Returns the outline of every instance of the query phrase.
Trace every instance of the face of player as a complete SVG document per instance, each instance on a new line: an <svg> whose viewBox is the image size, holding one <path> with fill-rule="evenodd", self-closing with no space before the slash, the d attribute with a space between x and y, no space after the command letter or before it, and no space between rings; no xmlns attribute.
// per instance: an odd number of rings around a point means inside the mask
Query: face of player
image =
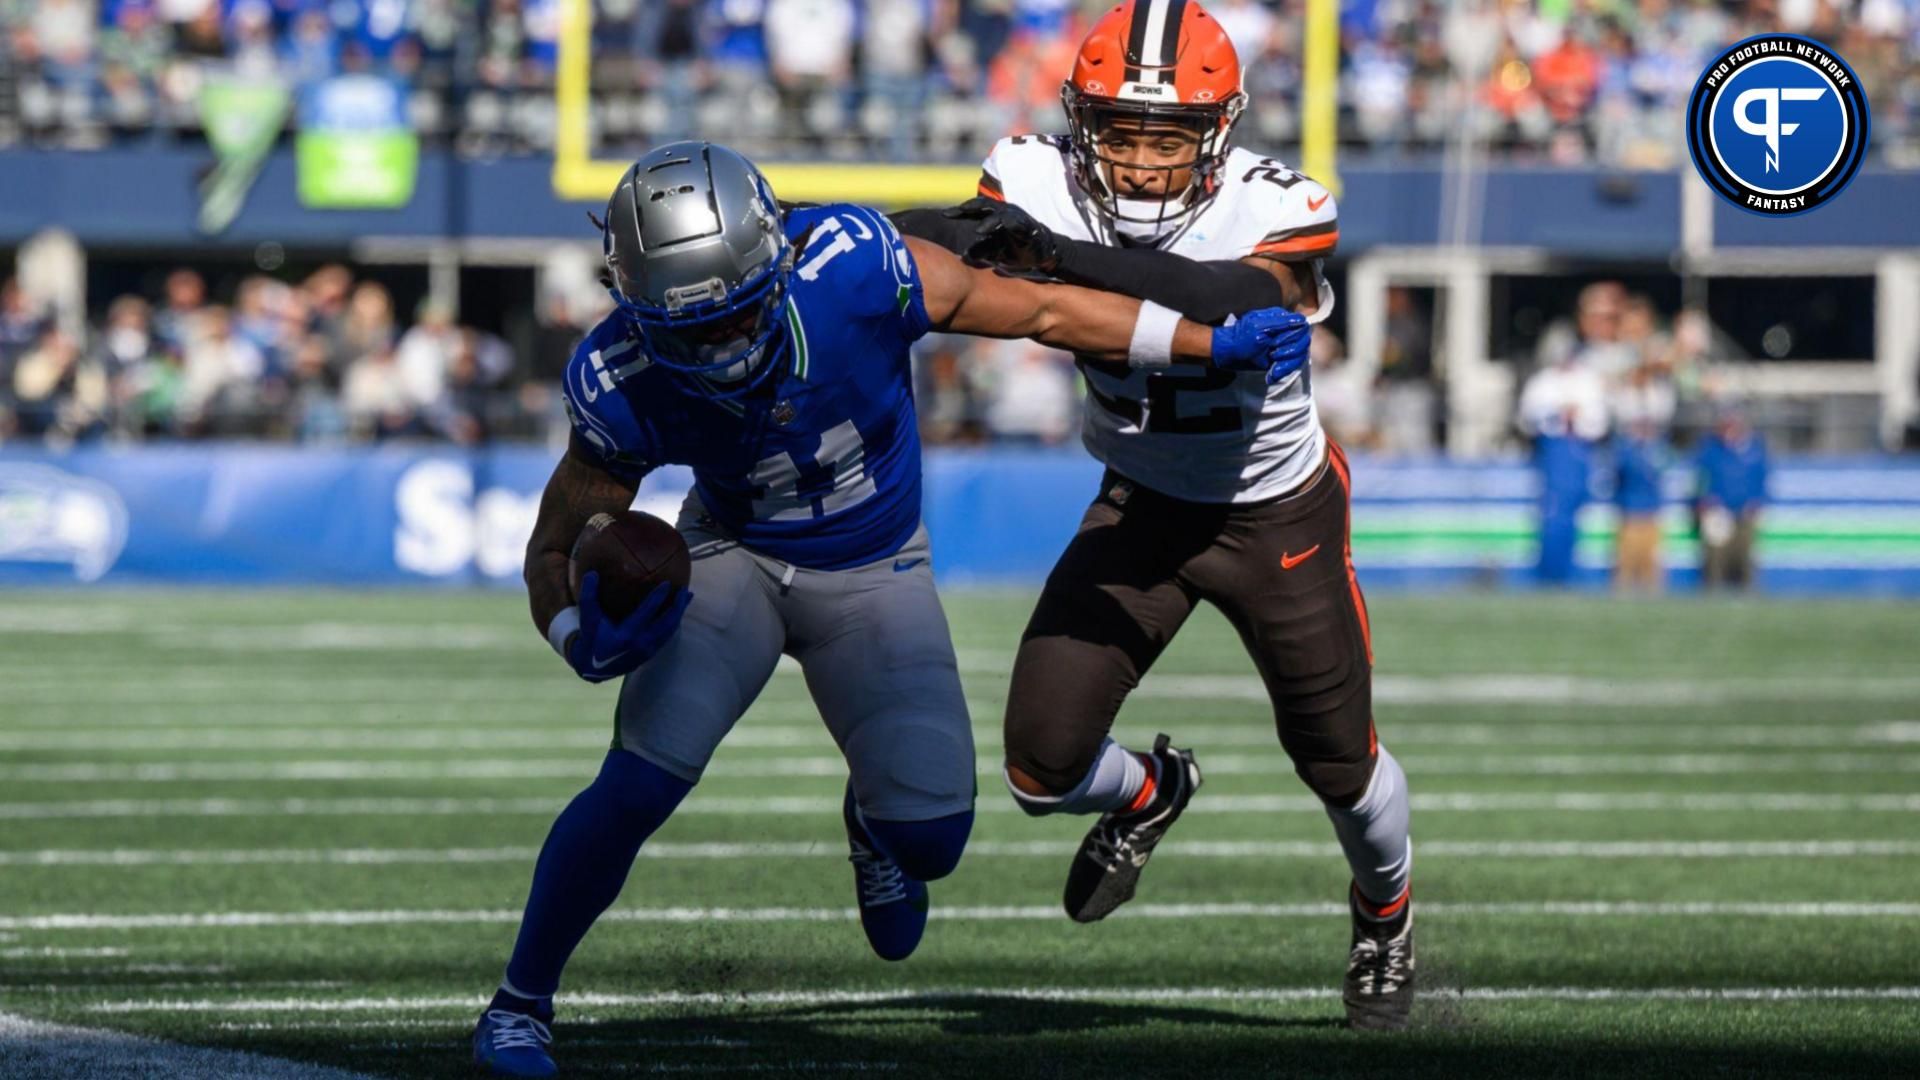
<svg viewBox="0 0 1920 1080"><path fill-rule="evenodd" d="M1191 126L1174 122L1133 117L1112 117L1102 128L1095 144L1111 189L1122 200L1160 200L1181 194L1192 181L1201 143L1200 133Z"/></svg>
<svg viewBox="0 0 1920 1080"><path fill-rule="evenodd" d="M655 338L667 352L688 365L713 368L704 373L708 379L724 383L735 382L751 373L758 353L754 343L768 314L757 306L727 316L686 327L660 331Z"/></svg>

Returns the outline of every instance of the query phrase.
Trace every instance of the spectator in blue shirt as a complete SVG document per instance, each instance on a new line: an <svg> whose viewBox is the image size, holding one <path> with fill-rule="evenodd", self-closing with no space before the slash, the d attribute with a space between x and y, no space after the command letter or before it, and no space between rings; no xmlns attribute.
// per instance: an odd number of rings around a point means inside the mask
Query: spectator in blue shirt
<svg viewBox="0 0 1920 1080"><path fill-rule="evenodd" d="M1708 588L1723 586L1742 588L1752 585L1754 574L1753 550L1759 517L1766 502L1769 461L1764 440L1752 428L1744 412L1731 407L1719 415L1714 432L1704 438L1697 452L1697 517L1702 548L1703 584Z"/></svg>
<svg viewBox="0 0 1920 1080"><path fill-rule="evenodd" d="M1626 426L1614 444L1615 500L1619 513L1614 584L1617 590L1656 593L1664 588L1664 568L1661 556L1661 513L1663 506L1663 478L1671 453L1657 423L1650 419L1637 419Z"/></svg>

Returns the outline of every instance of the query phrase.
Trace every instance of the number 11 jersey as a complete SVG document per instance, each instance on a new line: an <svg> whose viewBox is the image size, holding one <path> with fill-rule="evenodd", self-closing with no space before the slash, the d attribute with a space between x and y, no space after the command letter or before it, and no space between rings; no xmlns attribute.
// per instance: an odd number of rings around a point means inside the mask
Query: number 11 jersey
<svg viewBox="0 0 1920 1080"><path fill-rule="evenodd" d="M1203 503L1252 503L1284 495L1309 481L1324 457L1326 438L1313 407L1309 368L1268 387L1263 373L1230 373L1200 365L1176 365L1151 371L1080 359L1090 398L1085 411L1082 440L1092 455L1123 476L1171 497ZM1319 270L1319 260L1332 253L1338 240L1336 203L1325 187L1275 161L1235 148L1215 179L1217 191L1158 243L1161 249L1199 261L1243 259L1252 256L1314 262L1321 304L1310 321L1319 322L1331 311L1334 294ZM1076 178L1066 139L1056 136L1020 136L999 141L985 163L980 192L1018 206L1061 236L1113 246L1122 243Z"/></svg>
<svg viewBox="0 0 1920 1080"><path fill-rule="evenodd" d="M571 452L634 483L657 465L690 465L697 494L718 527L747 546L791 565L820 570L848 569L891 556L913 536L921 520L921 453L911 387L909 347L931 327L918 271L901 236L884 216L864 206L834 204L791 211L784 226L797 251L785 311L788 354L758 389L733 400L720 399L647 359L631 321L615 311L577 347L565 371L564 398L574 435Z"/></svg>

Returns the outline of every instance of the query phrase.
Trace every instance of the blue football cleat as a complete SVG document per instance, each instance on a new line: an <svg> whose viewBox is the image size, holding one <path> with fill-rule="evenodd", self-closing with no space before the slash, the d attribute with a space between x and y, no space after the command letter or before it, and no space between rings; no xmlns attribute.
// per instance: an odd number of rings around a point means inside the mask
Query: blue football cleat
<svg viewBox="0 0 1920 1080"><path fill-rule="evenodd" d="M874 952L884 960L901 961L913 953L924 933L930 907L926 884L909 878L893 860L882 854L860 820L850 785L843 806L843 815L851 850L850 859L855 872L856 893L862 926Z"/></svg>
<svg viewBox="0 0 1920 1080"><path fill-rule="evenodd" d="M480 1018L472 1036L474 1062L494 1075L521 1078L545 1078L557 1076L559 1070L548 1049L553 1039L547 1023L528 1013L499 1008L489 1008Z"/></svg>

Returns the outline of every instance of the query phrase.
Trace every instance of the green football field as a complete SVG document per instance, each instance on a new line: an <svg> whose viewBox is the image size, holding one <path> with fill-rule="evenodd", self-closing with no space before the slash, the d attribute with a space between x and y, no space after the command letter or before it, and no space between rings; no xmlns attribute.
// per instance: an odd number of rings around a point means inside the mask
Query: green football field
<svg viewBox="0 0 1920 1080"><path fill-rule="evenodd" d="M793 670L782 669L677 817L649 842L617 907L583 944L563 986L557 1049L566 1075L665 1074L986 1077L1917 1075L1920 1054L1920 605L1857 601L1616 601L1599 597L1374 597L1377 717L1414 788L1420 1000L1410 1032L1362 1037L1341 1028L1337 987L1347 940L1343 869L1327 821L1280 755L1261 688L1223 621L1197 617L1121 715L1120 736L1143 744L1161 729L1198 750L1206 787L1146 873L1139 899L1102 925L1078 926L1059 913L1059 888L1084 819L1030 820L1012 809L997 774L998 723L1026 596L948 596L980 747L980 813L973 846L956 875L932 886L936 920L917 956L893 966L871 957L855 921L838 806L845 773ZM13 593L0 600L0 1076L465 1076L470 1023L501 973L537 849L554 814L593 774L610 735L614 688L580 685L535 636L514 593Z"/></svg>

